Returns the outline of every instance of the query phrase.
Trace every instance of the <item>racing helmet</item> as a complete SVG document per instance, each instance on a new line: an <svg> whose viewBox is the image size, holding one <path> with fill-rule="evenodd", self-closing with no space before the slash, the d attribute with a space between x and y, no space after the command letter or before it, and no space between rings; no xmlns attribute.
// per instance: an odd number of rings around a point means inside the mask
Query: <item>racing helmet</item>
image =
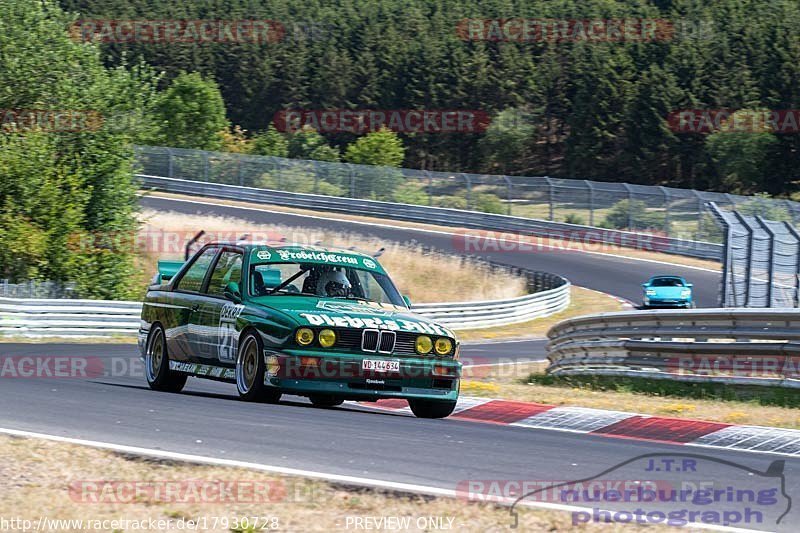
<svg viewBox="0 0 800 533"><path fill-rule="evenodd" d="M336 297L347 297L352 289L352 286L344 272L340 270L331 270L321 273L317 282L317 294L321 296Z"/></svg>

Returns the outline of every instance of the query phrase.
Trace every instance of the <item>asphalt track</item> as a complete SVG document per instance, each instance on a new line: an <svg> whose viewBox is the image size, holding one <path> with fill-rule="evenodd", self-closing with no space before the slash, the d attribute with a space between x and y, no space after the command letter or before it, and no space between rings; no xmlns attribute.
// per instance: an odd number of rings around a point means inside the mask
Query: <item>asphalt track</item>
<svg viewBox="0 0 800 533"><path fill-rule="evenodd" d="M183 394L158 393L147 389L134 347L127 345L60 345L2 344L0 350L4 356L63 355L104 358L111 375L93 378L45 379L2 379L0 385L0 427L96 441L267 464L277 466L451 489L468 480L524 480L546 482L586 478L638 455L650 453L698 453L764 471L776 457L743 452L691 449L675 445L453 420L426 420L350 407L315 409L301 398L287 397L278 405L244 403L237 400L235 386L191 378ZM723 486L739 487L753 482L734 467L704 461L702 478ZM786 458L787 492L800 495L800 459ZM800 520L800 513L795 510L783 522L787 531ZM610 473L607 478L620 480L623 473ZM776 529L773 516L765 529Z"/></svg>
<svg viewBox="0 0 800 533"><path fill-rule="evenodd" d="M0 427L68 437L346 475L451 489L468 480L526 480L547 482L588 478L643 453L681 454L688 451L731 462L727 464L705 460L701 479L714 480L714 487L741 487L750 481L731 463L765 472L774 459L785 460L786 491L791 495L800 495L800 459L734 451L693 449L671 444L478 423L455 419L425 420L356 407L316 409L301 398L287 397L278 405L238 402L234 386L191 378L183 394L156 393L147 389L133 345L27 344L0 344L0 356L81 356L102 358L109 373L96 378L0 379ZM638 281L659 270L685 275L695 282L701 305L713 305L718 275L708 272L655 265L622 259L561 252L541 252L534 254L489 254L489 258L511 264L561 273L579 285L634 299L638 297ZM323 221L280 213L260 212L146 198L141 203L151 208L232 216L262 222L379 234L382 238L404 242L410 239L446 250L452 237L403 229L371 228L341 221ZM468 346L464 356L495 358L518 356L523 349L533 358L542 353L543 341ZM778 527L774 522L777 511L760 524L748 524L753 529L794 531L800 520L800 505L796 505ZM666 504L665 509L680 509L680 503ZM614 480L626 475L619 472L607 475Z"/></svg>

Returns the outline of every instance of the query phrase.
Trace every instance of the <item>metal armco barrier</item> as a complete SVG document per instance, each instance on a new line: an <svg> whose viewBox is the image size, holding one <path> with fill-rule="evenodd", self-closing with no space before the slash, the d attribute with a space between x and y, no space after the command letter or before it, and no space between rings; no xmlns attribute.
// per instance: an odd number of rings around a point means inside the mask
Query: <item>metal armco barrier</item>
<svg viewBox="0 0 800 533"><path fill-rule="evenodd" d="M600 375L654 378L701 382L718 382L730 384L761 385L800 388L800 312L794 309L704 309L698 310L665 311L661 310L609 313L579 317L561 322L549 330L548 358L550 362L547 372L553 375Z"/></svg>
<svg viewBox="0 0 800 533"><path fill-rule="evenodd" d="M0 298L0 336L26 336L35 337L136 335L140 325L141 303L133 302L86 300L49 300ZM486 328L522 322L557 313L565 309L570 303L570 283L565 279L551 274L537 273L540 292L508 300L477 302L423 304L413 306L413 312L454 329Z"/></svg>
<svg viewBox="0 0 800 533"><path fill-rule="evenodd" d="M405 204L391 202L291 192L140 174L138 178L143 188L175 193L293 207L379 217L448 226L454 226L492 232L500 231L558 239L587 245L603 243L644 250L668 253L705 259L720 260L723 246L716 243L691 241L650 234L600 228L589 226L447 208ZM479 238L486 235L480 231L474 235ZM472 237L465 234L465 239Z"/></svg>
<svg viewBox="0 0 800 533"><path fill-rule="evenodd" d="M59 336L97 336L136 335L140 325L141 303L137 302L91 300L53 299L18 299L0 298L0 336L18 335L36 337Z"/></svg>

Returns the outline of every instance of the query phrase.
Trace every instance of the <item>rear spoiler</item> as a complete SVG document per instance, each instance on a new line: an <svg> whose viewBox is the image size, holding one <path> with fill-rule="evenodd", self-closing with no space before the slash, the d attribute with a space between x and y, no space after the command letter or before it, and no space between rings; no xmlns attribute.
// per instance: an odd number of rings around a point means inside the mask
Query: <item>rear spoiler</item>
<svg viewBox="0 0 800 533"><path fill-rule="evenodd" d="M158 260L158 281L161 283L165 283L174 277L184 264L184 261L164 260Z"/></svg>

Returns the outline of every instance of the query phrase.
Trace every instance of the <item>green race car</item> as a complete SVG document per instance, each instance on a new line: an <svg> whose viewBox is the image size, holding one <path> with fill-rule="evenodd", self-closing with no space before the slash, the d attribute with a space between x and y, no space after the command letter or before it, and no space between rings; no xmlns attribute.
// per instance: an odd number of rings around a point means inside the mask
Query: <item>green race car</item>
<svg viewBox="0 0 800 533"><path fill-rule="evenodd" d="M453 332L411 312L407 298L402 297L378 261L370 256L347 250L328 249L314 246L214 243L206 245L185 263L159 261L159 272L144 300L138 342L144 360L147 382L153 390L179 392L191 376L235 383L243 400L277 402L283 393L308 397L315 406L333 407L347 400L374 401L385 398L406 398L415 416L440 419L452 413L458 397L461 366L458 360L459 344Z"/></svg>

